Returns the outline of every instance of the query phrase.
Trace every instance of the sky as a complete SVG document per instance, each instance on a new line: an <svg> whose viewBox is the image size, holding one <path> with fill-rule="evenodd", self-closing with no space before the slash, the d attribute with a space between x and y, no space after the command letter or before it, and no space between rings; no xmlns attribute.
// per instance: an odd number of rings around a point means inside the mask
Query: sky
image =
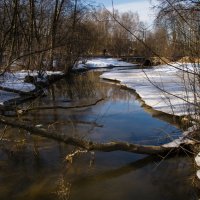
<svg viewBox="0 0 200 200"><path fill-rule="evenodd" d="M150 0L113 0L114 5L115 6L113 7L121 12L129 11L136 12L140 15L139 16L140 20L150 25L154 22L153 21L155 15L152 9L152 5L150 2ZM97 4L104 4L104 5L107 9L112 10L112 1L110 0L95 0Z"/></svg>

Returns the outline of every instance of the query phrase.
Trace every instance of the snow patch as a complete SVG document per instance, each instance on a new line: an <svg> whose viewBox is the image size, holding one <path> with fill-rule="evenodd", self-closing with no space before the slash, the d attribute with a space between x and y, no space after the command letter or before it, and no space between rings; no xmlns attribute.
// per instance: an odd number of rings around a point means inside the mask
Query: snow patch
<svg viewBox="0 0 200 200"><path fill-rule="evenodd" d="M198 178L199 180L200 178L200 171L199 169L196 173L196 175Z"/></svg>
<svg viewBox="0 0 200 200"><path fill-rule="evenodd" d="M145 103L147 105L158 111L173 115L182 116L190 114L195 110L192 105L194 101L194 95L189 84L185 82L192 80L187 80L186 73L182 71L184 70L192 72L193 64L188 64L180 65L180 63L172 64L174 66L163 65L159 67L155 67L151 69L138 69L120 70L122 71L116 70L102 74L100 77L109 80L120 81L121 84L136 91ZM196 89L199 90L199 88Z"/></svg>
<svg viewBox="0 0 200 200"><path fill-rule="evenodd" d="M182 144L184 143L187 144L194 144L195 142L194 140L190 139L187 136L194 131L197 130L197 126L195 125L191 127L190 127L185 131L183 132L182 136L181 136L178 138L166 144L162 145L162 146L167 148L168 147L172 147L170 148L174 147L178 147Z"/></svg>
<svg viewBox="0 0 200 200"><path fill-rule="evenodd" d="M9 73L7 72L3 74L5 75L0 76L0 86L3 87L11 89L18 90L24 92L30 92L34 90L35 88L35 86L33 84L29 83L25 83L24 81L25 77L29 74L28 70L27 72L19 71L21 72Z"/></svg>
<svg viewBox="0 0 200 200"><path fill-rule="evenodd" d="M122 61L116 58L95 58L93 59L89 59L86 61L80 61L74 65L74 70L79 69L92 69L105 68L122 67L134 67L138 66L138 65Z"/></svg>
<svg viewBox="0 0 200 200"><path fill-rule="evenodd" d="M6 72L2 75L0 77L0 85L1 87L10 89L17 90L23 92L30 92L36 89L34 84L24 82L25 78L27 75L32 76L39 76L39 72L37 71L21 70L21 71L10 73L11 72ZM0 91L0 105L4 105L4 101L5 102L12 99L19 98L20 96L20 95L13 92L8 92L1 90ZM45 71L41 76L41 78L38 78L37 81L46 81L47 76L52 75L63 75L63 73L59 71Z"/></svg>
<svg viewBox="0 0 200 200"><path fill-rule="evenodd" d="M200 167L200 151L195 158L196 165Z"/></svg>
<svg viewBox="0 0 200 200"><path fill-rule="evenodd" d="M182 144L184 143L185 144L194 144L194 141L184 137L178 137L180 138L176 139L169 143L162 145L162 147L169 148L174 148L178 147Z"/></svg>

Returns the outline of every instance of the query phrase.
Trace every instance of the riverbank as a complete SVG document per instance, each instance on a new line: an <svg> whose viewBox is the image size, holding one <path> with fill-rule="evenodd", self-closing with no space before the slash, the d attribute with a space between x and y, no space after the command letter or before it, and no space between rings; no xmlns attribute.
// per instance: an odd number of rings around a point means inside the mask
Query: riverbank
<svg viewBox="0 0 200 200"><path fill-rule="evenodd" d="M43 94L44 93L44 89L50 85L54 82L61 79L64 75L62 72L58 71L55 72L51 71L46 71L41 74L39 71L34 71L20 70L22 71L11 72L7 72L3 73L0 77L0 109L5 115L7 110L8 111L15 111L16 109L15 105L16 106L22 103L35 98Z"/></svg>

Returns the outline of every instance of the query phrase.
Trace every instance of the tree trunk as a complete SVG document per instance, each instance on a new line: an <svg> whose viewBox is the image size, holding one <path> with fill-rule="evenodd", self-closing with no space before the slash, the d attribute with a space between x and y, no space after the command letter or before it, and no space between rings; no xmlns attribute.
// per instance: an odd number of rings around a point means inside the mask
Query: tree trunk
<svg viewBox="0 0 200 200"><path fill-rule="evenodd" d="M0 46L0 68L2 66L3 62L3 50Z"/></svg>

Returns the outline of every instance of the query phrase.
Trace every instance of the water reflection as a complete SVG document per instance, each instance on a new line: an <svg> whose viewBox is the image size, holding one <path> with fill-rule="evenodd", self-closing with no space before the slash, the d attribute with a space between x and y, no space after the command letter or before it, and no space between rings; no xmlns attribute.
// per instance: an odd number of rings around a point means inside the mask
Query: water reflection
<svg viewBox="0 0 200 200"><path fill-rule="evenodd" d="M19 200L28 199L32 200L37 199L70 199L74 200L85 199L89 200L102 199L130 200L135 199L139 200L148 199L160 200L161 199L194 199L194 193L190 178L194 173L191 159L187 157L178 157L167 159L163 161L141 155L123 152L95 153L95 161L91 164L91 153L86 153L75 158L72 164L66 162L65 157L72 151L76 149L71 146L62 144L43 138L29 135L25 132L20 132L16 129L10 129L7 131L5 137L10 141L2 143L0 154L0 199L12 199ZM54 109L50 110L34 111L22 117L23 119L49 129L62 133L96 141L109 141L114 140L125 141L143 144L161 144L169 141L181 134L181 130L165 121L153 117L142 108L134 95L129 91L125 90L114 84L109 84L103 81L99 81L97 77L99 72L95 73L92 72L83 76L76 75L73 79L62 80L48 90L47 95L23 106L54 105L60 105L65 106L91 103L100 98L106 98L95 106L84 108L65 110Z"/></svg>
<svg viewBox="0 0 200 200"><path fill-rule="evenodd" d="M144 158L144 159L134 162L116 169L110 170L103 172L99 172L99 174L93 174L89 176L81 177L82 178L77 177L78 180L74 180L72 185L74 186L71 196L75 199L114 199L112 198L121 199L136 199L140 200L145 199L185 199L193 199L194 191L189 187L184 187L190 185L190 173L187 169L191 167L189 163L191 162L190 159L185 159L181 158L171 159L165 160L164 165L157 166L152 158Z"/></svg>

